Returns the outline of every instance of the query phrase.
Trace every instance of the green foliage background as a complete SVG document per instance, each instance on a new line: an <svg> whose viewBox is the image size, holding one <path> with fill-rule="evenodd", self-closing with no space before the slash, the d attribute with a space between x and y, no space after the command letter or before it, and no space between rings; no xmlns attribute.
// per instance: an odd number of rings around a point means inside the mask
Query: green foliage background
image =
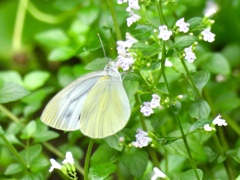
<svg viewBox="0 0 240 180"><path fill-rule="evenodd" d="M54 94L78 77L90 71L104 69L104 55L97 35L99 32L108 56L116 59L116 38L109 6L107 0L28 0L1 0L0 5L0 131L0 179L55 179L64 178L60 172L48 173L51 157L62 160L66 151L71 151L75 159L79 179L82 179L84 160L89 139L83 136L79 131L66 133L49 128L41 122L39 118L44 107ZM216 0L220 10L212 17L216 21L210 30L216 34L214 43L201 43L196 50L197 59L194 66L189 65L190 72L196 72L193 77L199 89L202 89L204 99L190 105L190 102L183 103L181 108L184 130L192 128L198 129L199 124L194 124L196 119L212 120L219 112L229 124L216 130L220 143L213 134L193 133L188 136L193 158L196 162L197 168L202 170L199 174L203 172L202 179L235 179L240 173L240 143L239 139L240 131L240 97L240 0ZM123 151L123 147L118 147L118 140L115 136L96 141L89 171L90 177L98 179L150 179L153 165L146 149L131 149ZM159 147L154 149L158 154L162 171L168 166L167 175L172 179L191 179L195 178L186 154L183 141L177 139L175 142L161 145L161 136L172 137L180 136L174 117L164 110L151 116L151 122L147 119L150 129L160 140L155 142ZM205 0L182 0L164 7L164 15L171 28L179 18L183 17L187 20L196 17L203 17L203 10L206 4ZM113 0L113 4L121 32L123 38L127 31L143 42L149 37L151 29L143 25L127 27L126 22L126 5L119 5ZM183 68L176 62L176 66L180 73L168 70L168 75L174 95L195 93L186 87ZM141 126L136 117L137 112L133 110L133 116L123 133L128 135L130 141L134 139L135 131ZM157 10L154 6L150 6L148 12L153 24L159 26ZM135 84L130 84L131 76L126 75L126 80L125 84L128 95L136 92ZM156 47L145 47L141 49L149 53L155 52ZM18 12L19 4L23 5L21 12L25 12L25 18L21 21L21 16ZM224 76L224 81L218 83L216 79L219 74ZM143 97L142 101L149 98L149 94ZM24 5L28 1L26 11L24 11ZM196 111L199 107L203 112ZM95 62L83 68L92 61ZM114 172L115 176L108 176ZM205 106L210 106L211 111ZM221 146L222 150L217 149Z"/></svg>

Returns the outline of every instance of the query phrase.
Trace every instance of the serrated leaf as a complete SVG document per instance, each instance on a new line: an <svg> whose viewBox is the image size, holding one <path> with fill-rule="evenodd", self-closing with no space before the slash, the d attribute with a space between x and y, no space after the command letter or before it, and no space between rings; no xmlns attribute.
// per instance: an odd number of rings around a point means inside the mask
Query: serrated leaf
<svg viewBox="0 0 240 180"><path fill-rule="evenodd" d="M190 105L189 109L189 113L192 118L201 119L207 119L209 117L210 111L210 107L206 101L202 99L200 99L195 101Z"/></svg>
<svg viewBox="0 0 240 180"><path fill-rule="evenodd" d="M27 124L27 125L23 130L21 136L22 139L28 139L32 138L36 130L36 122L34 121L32 121Z"/></svg>
<svg viewBox="0 0 240 180"><path fill-rule="evenodd" d="M107 163L103 163L102 161L101 165L97 164L99 165L95 165L91 167L90 167L89 171L89 175L91 180L103 180L109 176L111 174L115 172L117 168L115 164Z"/></svg>
<svg viewBox="0 0 240 180"><path fill-rule="evenodd" d="M6 82L10 82L15 83L19 85L22 85L23 84L21 76L18 72L14 71L1 71L0 74L0 81Z"/></svg>
<svg viewBox="0 0 240 180"><path fill-rule="evenodd" d="M191 153L192 157L196 160L202 161L206 161L206 155L204 150L202 146L198 140L193 134L187 136L187 140ZM181 139L180 139L164 146L170 153L183 156L189 158L188 153L185 146L184 141Z"/></svg>
<svg viewBox="0 0 240 180"><path fill-rule="evenodd" d="M113 135L114 136L110 136L106 138L104 138L105 142L111 147L117 150L118 151L122 151L123 150L123 146L119 146L119 138L117 136Z"/></svg>
<svg viewBox="0 0 240 180"><path fill-rule="evenodd" d="M15 101L24 97L28 95L30 92L23 87L17 84L8 82L0 82L0 103L6 103L8 102Z"/></svg>
<svg viewBox="0 0 240 180"><path fill-rule="evenodd" d="M201 92L203 87L206 85L210 78L210 73L207 71L199 71L193 74L195 75L192 76L195 83L200 92Z"/></svg>
<svg viewBox="0 0 240 180"><path fill-rule="evenodd" d="M128 169L131 174L138 178L140 178L142 176L146 169L148 161L148 155L145 151L141 150L135 150L127 153L125 152L120 158L120 162Z"/></svg>
<svg viewBox="0 0 240 180"><path fill-rule="evenodd" d="M10 164L4 172L4 175L12 175L20 172L23 171L23 165L17 163L13 163L11 164Z"/></svg>
<svg viewBox="0 0 240 180"><path fill-rule="evenodd" d="M60 29L54 29L52 30L51 30L37 34L35 38L38 42L46 46L51 47L57 47L65 45L67 45L70 41L67 35Z"/></svg>
<svg viewBox="0 0 240 180"><path fill-rule="evenodd" d="M63 47L59 47L52 50L49 55L48 58L51 61L65 61L69 59L75 55L76 51L75 49L69 46L61 46Z"/></svg>
<svg viewBox="0 0 240 180"><path fill-rule="evenodd" d="M181 180L199 180L196 176L196 175L193 169L189 169L191 170L185 171L185 172L181 174L180 179ZM202 170L198 169L197 168L197 172L200 179L202 179L203 178L203 174Z"/></svg>
<svg viewBox="0 0 240 180"><path fill-rule="evenodd" d="M138 24L135 28L129 31L131 35L135 37L135 38L140 40L144 40L149 38L153 30L153 27L152 26L144 25L140 25Z"/></svg>
<svg viewBox="0 0 240 180"><path fill-rule="evenodd" d="M209 71L210 72L216 74L229 75L231 71L230 66L227 60L222 54L218 53L209 53L204 55L199 59L199 63L202 68Z"/></svg>
<svg viewBox="0 0 240 180"><path fill-rule="evenodd" d="M193 132L194 131L203 129L204 125L206 124L210 124L213 122L207 119L200 119L194 123L190 128L189 132Z"/></svg>
<svg viewBox="0 0 240 180"><path fill-rule="evenodd" d="M34 90L42 86L47 80L50 76L50 74L48 72L44 71L35 71L28 73L24 78L24 86L29 90Z"/></svg>
<svg viewBox="0 0 240 180"><path fill-rule="evenodd" d="M192 45L192 44L198 39L194 36L187 35L185 36L176 37L173 47L177 49L178 51L182 51L183 49L188 47Z"/></svg>
<svg viewBox="0 0 240 180"><path fill-rule="evenodd" d="M202 18L198 17L193 17L195 18L192 18L187 21L190 25L190 29L196 28L200 26L202 23Z"/></svg>

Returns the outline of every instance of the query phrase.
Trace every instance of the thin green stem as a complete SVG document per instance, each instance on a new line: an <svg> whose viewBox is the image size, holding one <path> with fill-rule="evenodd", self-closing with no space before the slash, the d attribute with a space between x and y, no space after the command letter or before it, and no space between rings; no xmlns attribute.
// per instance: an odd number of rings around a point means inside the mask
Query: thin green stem
<svg viewBox="0 0 240 180"><path fill-rule="evenodd" d="M175 115L175 117L179 126L183 141L184 141L184 144L186 148L190 162L194 171L195 175L198 180L200 180L200 177L199 177L195 163L192 157L190 149L188 144L187 139L182 127L179 116L177 115Z"/></svg>
<svg viewBox="0 0 240 180"><path fill-rule="evenodd" d="M119 27L117 19L114 8L112 0L108 0L108 4L111 14L114 26L116 32L116 36L117 40L122 40L121 32Z"/></svg>
<svg viewBox="0 0 240 180"><path fill-rule="evenodd" d="M0 103L0 111L1 111L11 119L12 121L17 123L21 123L19 119L6 108L2 105Z"/></svg>
<svg viewBox="0 0 240 180"><path fill-rule="evenodd" d="M203 97L201 95L201 94L198 89L192 78L191 74L187 67L183 58L180 58L182 64L187 74L189 80L196 93L199 98Z"/></svg>
<svg viewBox="0 0 240 180"><path fill-rule="evenodd" d="M159 1L158 5L157 6L158 13L160 18L160 24L166 24L164 25L168 26L163 14L162 9L162 1Z"/></svg>
<svg viewBox="0 0 240 180"><path fill-rule="evenodd" d="M92 139L90 139L87 152L85 161L84 166L84 180L89 180L88 176L89 168L90 160L92 149L94 142L94 140Z"/></svg>
<svg viewBox="0 0 240 180"><path fill-rule="evenodd" d="M0 136L3 140L12 153L13 153L22 165L27 169L28 169L28 167L26 163L22 157L20 156L18 152L15 148L7 139L4 135L5 134L0 134Z"/></svg>
<svg viewBox="0 0 240 180"><path fill-rule="evenodd" d="M14 51L19 51L21 47L22 43L22 37L23 27L25 19L26 11L28 3L28 0L20 0L18 6L16 17L14 29L13 40L12 46Z"/></svg>

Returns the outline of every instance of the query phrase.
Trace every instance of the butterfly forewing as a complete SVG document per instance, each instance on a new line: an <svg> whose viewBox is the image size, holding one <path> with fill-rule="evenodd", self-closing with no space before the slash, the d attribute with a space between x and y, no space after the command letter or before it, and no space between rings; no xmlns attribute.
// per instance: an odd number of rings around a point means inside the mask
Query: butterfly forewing
<svg viewBox="0 0 240 180"><path fill-rule="evenodd" d="M121 78L118 72L115 72L110 75L103 76L92 88L89 93L84 104L82 111L80 123L80 128L81 132L87 136L94 138L103 138L114 134L123 128L126 124L130 116L130 107L128 98L122 84Z"/></svg>
<svg viewBox="0 0 240 180"><path fill-rule="evenodd" d="M99 72L93 72L79 78L60 91L57 95L55 95L47 105L44 110L41 116L41 120L46 124L54 128L58 129L72 131L70 130L75 130L79 129L79 123L82 109L85 101L91 89L99 80L99 79L107 74L104 70Z"/></svg>

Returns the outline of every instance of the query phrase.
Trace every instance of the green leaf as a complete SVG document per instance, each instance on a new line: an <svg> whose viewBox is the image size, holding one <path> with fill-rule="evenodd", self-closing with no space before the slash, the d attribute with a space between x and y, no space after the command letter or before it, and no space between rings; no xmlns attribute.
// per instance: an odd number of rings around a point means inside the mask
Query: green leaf
<svg viewBox="0 0 240 180"><path fill-rule="evenodd" d="M98 58L96 59L85 66L85 69L88 70L95 70L93 71L99 70L103 70L106 65L110 60L109 58Z"/></svg>
<svg viewBox="0 0 240 180"><path fill-rule="evenodd" d="M197 39L195 36L186 35L184 36L176 37L173 47L177 49L178 51L182 51L183 49L188 47L192 45Z"/></svg>
<svg viewBox="0 0 240 180"><path fill-rule="evenodd" d="M21 136L22 139L28 139L32 138L36 130L36 122L34 121L30 121L27 125L23 130Z"/></svg>
<svg viewBox="0 0 240 180"><path fill-rule="evenodd" d="M33 71L29 73L24 77L24 86L29 90L34 90L40 87L47 81L50 76L50 74L48 72L44 71Z"/></svg>
<svg viewBox="0 0 240 180"><path fill-rule="evenodd" d="M200 100L197 100L190 105L189 109L189 113L192 118L201 119L207 119L209 117L210 111L210 107L206 101L202 99L198 99Z"/></svg>
<svg viewBox="0 0 240 180"><path fill-rule="evenodd" d="M5 103L13 101L15 101L24 97L28 95L30 92L21 86L17 84L8 82L0 82L0 103Z"/></svg>
<svg viewBox="0 0 240 180"><path fill-rule="evenodd" d="M66 45L70 42L70 40L66 34L60 29L55 29L51 30L37 34L35 38L38 42L46 46L51 47L57 47L61 46Z"/></svg>
<svg viewBox="0 0 240 180"><path fill-rule="evenodd" d="M40 144L36 144L32 146L30 146L26 148L22 151L21 150L20 155L27 163L28 161L30 165L34 159L35 160L40 154L42 150L42 146Z"/></svg>
<svg viewBox="0 0 240 180"><path fill-rule="evenodd" d="M149 44L141 43L137 43L135 44L130 48L132 49L136 49L140 51L144 56L149 57L150 57L159 53L160 51L161 53L161 49L159 44L157 43L151 44L151 45Z"/></svg>
<svg viewBox="0 0 240 180"><path fill-rule="evenodd" d="M103 180L109 176L111 174L115 172L117 167L116 166L115 164L101 162L101 164L95 164L94 166L90 167L89 171L89 175L91 180Z"/></svg>
<svg viewBox="0 0 240 180"><path fill-rule="evenodd" d="M4 133L4 129L3 131L2 126L0 126L0 135L3 135Z"/></svg>
<svg viewBox="0 0 240 180"><path fill-rule="evenodd" d="M196 28L200 26L202 23L202 18L198 17L193 17L195 18L192 18L187 21L190 25L190 29Z"/></svg>
<svg viewBox="0 0 240 180"><path fill-rule="evenodd" d="M222 54L218 53L206 53L208 54L204 54L200 59L199 57L199 62L198 62L202 68L209 71L210 72L215 74L230 75L231 71L230 66L227 60Z"/></svg>
<svg viewBox="0 0 240 180"><path fill-rule="evenodd" d="M132 29L129 31L131 35L135 37L136 39L140 40L144 40L149 39L150 35L151 37L151 32L153 31L153 27L152 26L144 25L139 25L139 24L133 29Z"/></svg>
<svg viewBox="0 0 240 180"><path fill-rule="evenodd" d="M52 61L65 61L69 59L75 55L76 51L75 49L69 46L61 46L63 47L54 48L56 49L52 50L48 57L49 60Z"/></svg>
<svg viewBox="0 0 240 180"><path fill-rule="evenodd" d="M240 164L240 148L238 148L236 149L227 151L227 155L231 157L237 162Z"/></svg>
<svg viewBox="0 0 240 180"><path fill-rule="evenodd" d="M196 175L193 169L189 169L191 170L185 171L185 172L181 174L180 179L181 180L199 180L196 176ZM203 178L203 174L202 170L198 169L197 168L197 172L200 179L202 179Z"/></svg>
<svg viewBox="0 0 240 180"><path fill-rule="evenodd" d="M14 71L1 71L0 74L0 81L6 82L10 82L15 83L19 85L22 85L23 84L21 76L18 72Z"/></svg>
<svg viewBox="0 0 240 180"><path fill-rule="evenodd" d="M33 160L30 167L33 173L34 172L38 172L46 168L47 167L49 167L50 161L41 155L42 156L40 156Z"/></svg>
<svg viewBox="0 0 240 180"><path fill-rule="evenodd" d="M10 164L4 172L4 175L11 175L16 174L22 171L23 171L23 165L21 164L15 163L11 163L13 164Z"/></svg>
<svg viewBox="0 0 240 180"><path fill-rule="evenodd" d="M203 87L206 85L210 78L210 73L207 71L199 71L193 74L195 75L192 76L195 83L200 92L201 92Z"/></svg>
<svg viewBox="0 0 240 180"><path fill-rule="evenodd" d="M202 130L205 124L210 124L213 122L207 119L200 119L194 123L190 128L189 132L192 132L198 130Z"/></svg>
<svg viewBox="0 0 240 180"><path fill-rule="evenodd" d="M187 136L187 140L191 153L192 157L196 160L202 161L206 161L206 155L204 150L198 139L193 135L195 134L191 134ZM185 147L184 141L181 139L175 141L170 144L168 144L164 146L170 153L183 156L189 158L188 153Z"/></svg>
<svg viewBox="0 0 240 180"><path fill-rule="evenodd" d="M146 151L133 149L129 151L124 153L120 158L120 162L128 169L131 174L138 178L140 178L144 173L146 169L148 161L148 154L145 152Z"/></svg>
<svg viewBox="0 0 240 180"><path fill-rule="evenodd" d="M124 146L119 146L119 137L118 137L114 135L112 136L108 136L110 137L104 138L104 139L107 144L114 149L116 149L118 151L122 151L123 147Z"/></svg>
<svg viewBox="0 0 240 180"><path fill-rule="evenodd" d="M129 99L129 101L134 100L134 95L137 91L139 87L139 82L137 81L124 80L123 82L124 88L126 92Z"/></svg>

